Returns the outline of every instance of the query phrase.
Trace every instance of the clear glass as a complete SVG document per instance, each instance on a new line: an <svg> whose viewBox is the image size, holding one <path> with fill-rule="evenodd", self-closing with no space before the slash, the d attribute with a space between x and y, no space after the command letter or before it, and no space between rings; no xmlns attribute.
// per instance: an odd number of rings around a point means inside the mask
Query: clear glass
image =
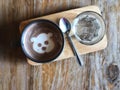
<svg viewBox="0 0 120 90"><path fill-rule="evenodd" d="M95 12L91 11L85 11L87 12L80 13L73 21L72 26L72 30L75 36L80 43L87 45L92 45L98 43L100 41L101 41L105 34L105 24L103 19L101 15Z"/></svg>

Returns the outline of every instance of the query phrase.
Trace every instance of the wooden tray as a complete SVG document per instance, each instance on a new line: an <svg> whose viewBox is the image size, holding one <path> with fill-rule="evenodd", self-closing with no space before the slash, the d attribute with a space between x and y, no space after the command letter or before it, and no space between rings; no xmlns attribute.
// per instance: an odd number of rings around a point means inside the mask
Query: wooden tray
<svg viewBox="0 0 120 90"><path fill-rule="evenodd" d="M59 20L61 17L66 17L71 23L75 17L79 14L85 11L93 11L98 13L101 14L101 13L98 7L96 6L86 6L88 7L79 8L66 11L64 11L62 12L49 15L36 18L28 20L21 22L19 29L20 29L20 31L21 33L25 25L34 20L41 19L47 19L52 21L58 24ZM79 54L86 54L92 52L93 52L104 49L107 45L107 41L106 34L103 39L101 41L94 45L89 45L91 46L84 45L78 42L74 37L72 38L75 45L78 50ZM68 43L67 39L65 38L66 41L65 42L64 50L63 51L59 57L55 60L53 61L61 60L72 57L74 57L74 55L69 44ZM27 58L28 63L32 65L39 65L42 63L37 63L32 61ZM72 31L71 34L72 36Z"/></svg>

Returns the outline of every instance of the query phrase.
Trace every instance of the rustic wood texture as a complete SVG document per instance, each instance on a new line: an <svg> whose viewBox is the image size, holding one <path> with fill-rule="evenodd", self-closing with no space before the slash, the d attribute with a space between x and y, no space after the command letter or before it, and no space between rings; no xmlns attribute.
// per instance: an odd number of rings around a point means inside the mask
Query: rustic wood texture
<svg viewBox="0 0 120 90"><path fill-rule="evenodd" d="M101 14L99 7L92 5L94 6L88 6L81 8L73 9L57 13L44 16L36 18L23 21L21 23L19 29L20 27L20 32L22 32L22 31L25 26L26 25L30 22L34 20L43 19L47 19L52 21L56 23L56 24L60 24L58 23L60 18L64 17L68 19L71 23L72 25L72 22L77 15L78 17L78 13L79 14L86 11L93 11L97 13ZM103 39L99 42L97 44L91 45L85 45L80 43L73 37L72 39L74 44L77 49L77 50L79 53L79 54L83 55L81 54L86 54L92 52L98 51L106 48L107 44L107 41L106 34ZM65 43L63 52L61 54L55 61L66 59L72 57L74 57L74 55L68 42L66 38L65 39ZM27 59L29 64L34 65L39 65L40 63L39 64L35 62L29 61L29 59ZM74 37L73 31L72 33L72 29L70 33L72 37L73 35Z"/></svg>
<svg viewBox="0 0 120 90"><path fill-rule="evenodd" d="M120 74L118 78L118 79L111 83L107 80L106 71L108 66L112 63L116 63L120 69L120 0L0 0L0 54L0 90L120 90ZM104 17L107 28L107 31L108 45L106 49L101 51L92 53L82 56L85 64L82 68L77 63L75 58L69 58L68 60L64 60L48 64L46 64L38 66L31 66L27 63L24 55L20 48L17 47L19 46L17 43L19 40L20 35L19 30L19 24L21 21L36 17L58 12L78 7L89 5L98 5L100 8L102 12L103 17Z"/></svg>

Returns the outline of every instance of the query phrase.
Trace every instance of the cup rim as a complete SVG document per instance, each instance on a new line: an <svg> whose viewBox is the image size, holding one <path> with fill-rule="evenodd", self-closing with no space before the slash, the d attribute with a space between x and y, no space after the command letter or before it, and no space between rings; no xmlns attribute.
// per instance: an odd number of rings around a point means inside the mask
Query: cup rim
<svg viewBox="0 0 120 90"><path fill-rule="evenodd" d="M74 19L72 23L72 30L75 36L79 42L85 45L92 45L96 44L101 41L104 37L106 32L106 26L105 21L100 13L98 13L94 11L85 11L77 15ZM104 30L105 28L103 36L98 40L93 43L87 44L89 43L85 43L79 40L78 36L76 35L74 29L73 31L73 26L74 22L76 19L77 18L82 14L85 13L90 13L88 12L96 14L96 16L97 14L99 18L100 17L103 22L104 26Z"/></svg>
<svg viewBox="0 0 120 90"><path fill-rule="evenodd" d="M20 42L21 44L22 50L27 58L34 62L39 63L46 63L54 61L59 55L60 57L61 52L62 53L64 46L64 37L63 33L57 24L49 20L45 19L37 19L39 20L34 20L28 23L23 29L21 34L21 38ZM58 31L59 29L62 39L62 44L61 48L59 52L54 58L47 60L42 61L40 60L35 59L28 54L24 47L24 45L22 41L23 41L23 37L25 32L26 32L28 27L32 24L39 22L37 23L42 22L46 22L50 23L57 28Z"/></svg>

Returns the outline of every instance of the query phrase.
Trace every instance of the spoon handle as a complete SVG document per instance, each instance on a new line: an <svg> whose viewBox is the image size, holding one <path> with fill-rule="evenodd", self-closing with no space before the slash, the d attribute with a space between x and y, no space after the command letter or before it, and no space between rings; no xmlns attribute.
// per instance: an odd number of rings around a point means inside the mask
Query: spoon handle
<svg viewBox="0 0 120 90"><path fill-rule="evenodd" d="M67 32L67 37L71 46L73 52L76 57L78 62L80 66L83 66L83 62L77 51L77 49L76 49L74 44L73 43L71 38Z"/></svg>

